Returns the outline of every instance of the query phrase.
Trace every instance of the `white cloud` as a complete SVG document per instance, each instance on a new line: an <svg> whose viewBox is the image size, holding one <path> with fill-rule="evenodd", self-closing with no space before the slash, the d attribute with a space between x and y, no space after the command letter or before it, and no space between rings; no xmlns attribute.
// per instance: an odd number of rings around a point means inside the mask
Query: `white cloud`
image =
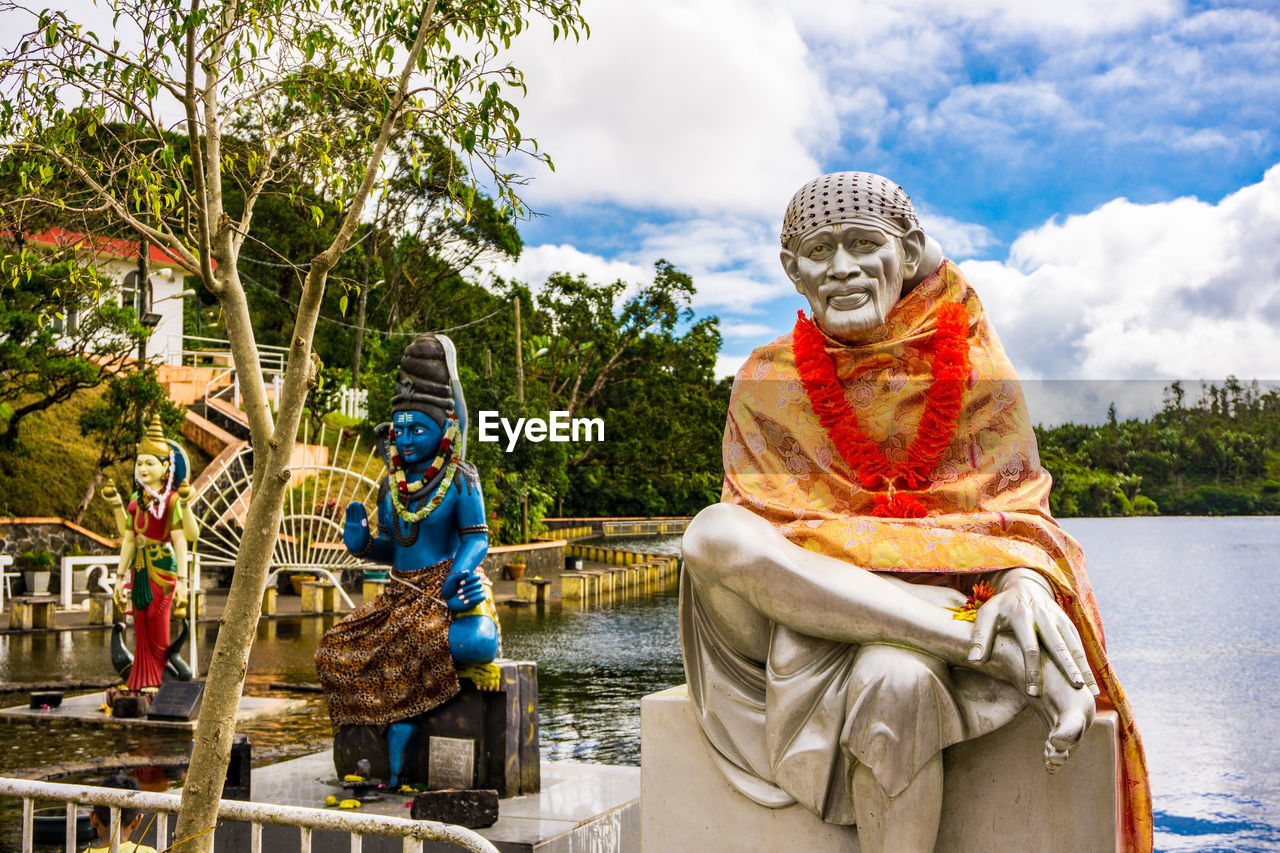
<svg viewBox="0 0 1280 853"><path fill-rule="evenodd" d="M938 240L946 256L954 260L969 258L992 246L996 245L998 241L989 229L979 224L960 221L951 217L930 212L926 208L917 210L922 229L929 235Z"/></svg>
<svg viewBox="0 0 1280 853"><path fill-rule="evenodd" d="M651 251L629 255L629 259L609 259L565 245L526 246L518 262L504 262L494 265L491 272L506 279L520 281L538 290L552 273L584 274L589 281L605 285L620 280L632 285L628 291L653 280L653 263L660 258L671 260L677 268L693 277L696 291L692 306L702 312L729 313L750 313L758 311L761 305L791 292L790 284L779 273L770 280L750 271L713 269L701 264L680 263L680 253L659 254Z"/></svg>
<svg viewBox="0 0 1280 853"><path fill-rule="evenodd" d="M999 143L1016 129L1029 125L1079 131L1098 128L1097 122L1082 116L1052 82L1019 80L1015 82L960 86L954 88L935 106L918 114L907 126L912 133L954 133Z"/></svg>
<svg viewBox="0 0 1280 853"><path fill-rule="evenodd" d="M727 338L750 338L762 343L777 337L779 333L772 327L764 324L756 323L724 322L719 325L723 336Z"/></svg>
<svg viewBox="0 0 1280 853"><path fill-rule="evenodd" d="M746 360L748 356L747 354L739 355L726 355L722 354L716 357L715 374L717 378L729 377L733 377Z"/></svg>
<svg viewBox="0 0 1280 853"><path fill-rule="evenodd" d="M1062 37L1064 33L1075 36L1094 36L1126 32L1153 21L1170 18L1182 11L1182 4L1176 0L1080 0L1067 4L1030 3L1025 0L967 0L963 4L950 0L861 0L836 4L815 0L792 1L789 5L795 8L805 34L819 37L824 33L840 33L865 30L871 43L887 29L901 30L908 21L923 30L941 32L958 26L982 31L990 35L1027 36L1050 39Z"/></svg>
<svg viewBox="0 0 1280 853"><path fill-rule="evenodd" d="M1187 197L1145 206L1117 198L1087 214L1050 222L1017 238L1006 262L967 262L962 267L978 289L1015 364L1027 376L1096 379L1266 377L1280 376L1280 263L1280 166L1275 166L1256 184L1246 187L1214 204Z"/></svg>
<svg viewBox="0 0 1280 853"><path fill-rule="evenodd" d="M715 309L732 313L752 313L761 305L790 293L792 288L781 272L778 259L779 247L774 224L738 218L721 220L697 219L678 221L659 226L643 225L636 230L641 240L637 253L629 256L632 260L664 258L692 276L697 290L693 305L700 309ZM781 209L774 214L780 220Z"/></svg>
<svg viewBox="0 0 1280 853"><path fill-rule="evenodd" d="M602 284L610 284L620 280L636 286L652 281L653 275L652 266L639 265L622 260L609 260L597 255L584 252L568 244L553 245L525 246L517 262L503 261L494 265L493 272L506 279L521 282L536 289L542 286L550 275L557 273L567 273L571 275L585 275L590 281Z"/></svg>
<svg viewBox="0 0 1280 853"><path fill-rule="evenodd" d="M522 105L522 126L555 158L557 172L541 174L528 193L535 206L563 206L586 200L679 211L772 213L798 185L819 171L814 152L837 141L838 131L823 114L824 85L808 64L807 50L786 13L769 4L728 0L654 0L642 4L587 0L582 7L591 27L591 37L578 45L518 44L513 51L516 63L525 70L529 93Z"/></svg>
<svg viewBox="0 0 1280 853"><path fill-rule="evenodd" d="M697 290L693 307L705 310L715 309L719 312L754 314L762 304L774 300L791 292L790 284L782 288L775 282L766 282L741 274L709 272L693 275Z"/></svg>

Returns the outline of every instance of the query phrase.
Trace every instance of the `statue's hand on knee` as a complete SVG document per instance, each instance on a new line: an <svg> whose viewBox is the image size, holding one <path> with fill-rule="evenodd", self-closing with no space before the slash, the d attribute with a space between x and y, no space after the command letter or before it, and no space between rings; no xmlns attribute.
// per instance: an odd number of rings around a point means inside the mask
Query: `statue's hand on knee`
<svg viewBox="0 0 1280 853"><path fill-rule="evenodd" d="M453 573L446 578L442 590L442 595L446 604L452 611L457 612L471 609L480 603L485 597L484 585L479 573L475 571Z"/></svg>
<svg viewBox="0 0 1280 853"><path fill-rule="evenodd" d="M969 658L972 663L984 663L990 659L997 631L1011 631L1022 651L1025 674L1025 687L1028 695L1035 697L1041 695L1043 682L1041 643L1074 688L1087 686L1095 697L1100 692L1090 668L1077 630L1056 601L1047 583L1034 570L1018 568L1006 571L998 584L999 591L978 610L975 621Z"/></svg>

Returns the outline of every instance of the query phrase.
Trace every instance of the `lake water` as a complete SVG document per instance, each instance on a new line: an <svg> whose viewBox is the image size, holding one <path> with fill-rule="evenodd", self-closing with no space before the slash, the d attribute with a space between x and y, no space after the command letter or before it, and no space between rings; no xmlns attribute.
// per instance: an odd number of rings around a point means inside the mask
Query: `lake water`
<svg viewBox="0 0 1280 853"><path fill-rule="evenodd" d="M1083 544L1116 669L1132 703L1150 764L1156 814L1156 848L1167 853L1245 853L1280 850L1280 557L1280 518L1067 519L1062 525ZM673 593L588 609L503 608L504 643L509 657L538 660L543 750L547 758L638 764L638 698L682 681ZM103 677L110 673L105 631L0 637L0 680ZM37 737L28 725L0 724L0 737L11 746L0 752L0 771L124 753L159 754L183 749L186 739L136 736L81 730L60 732L57 738ZM314 682L311 652L331 617L263 623L252 657L246 692L265 694L271 681ZM256 758L289 756L323 747L329 732L323 698L312 696L306 714L247 726ZM663 551L676 548L675 536L657 540ZM212 646L211 631L205 631L204 657Z"/></svg>
<svg viewBox="0 0 1280 853"><path fill-rule="evenodd" d="M1154 799L1157 849L1169 853L1215 853L1280 850L1280 519L1269 517L1225 518L1073 519L1062 526L1082 543L1103 619L1111 658L1131 703L1146 748Z"/></svg>

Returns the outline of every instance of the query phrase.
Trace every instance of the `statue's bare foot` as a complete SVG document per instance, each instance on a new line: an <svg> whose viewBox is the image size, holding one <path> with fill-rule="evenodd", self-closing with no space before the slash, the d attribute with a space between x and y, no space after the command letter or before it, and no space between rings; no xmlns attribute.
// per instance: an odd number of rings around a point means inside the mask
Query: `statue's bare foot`
<svg viewBox="0 0 1280 853"><path fill-rule="evenodd" d="M495 663L486 663L484 664L471 664L458 667L457 672L458 678L471 680L480 691L494 691L499 688L501 681L501 668Z"/></svg>
<svg viewBox="0 0 1280 853"><path fill-rule="evenodd" d="M1046 661L1043 670L1043 691L1041 697L1031 702L1050 725L1050 731L1045 743L1044 757L1046 770L1051 773L1056 772L1066 761L1094 720L1095 714L1095 701L1088 687L1077 688L1070 684L1057 666L1051 661Z"/></svg>

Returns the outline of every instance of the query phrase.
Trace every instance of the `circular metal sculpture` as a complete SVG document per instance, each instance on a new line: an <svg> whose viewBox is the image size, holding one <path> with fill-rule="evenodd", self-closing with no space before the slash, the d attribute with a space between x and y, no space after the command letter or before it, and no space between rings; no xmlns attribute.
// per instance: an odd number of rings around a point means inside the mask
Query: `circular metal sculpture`
<svg viewBox="0 0 1280 853"><path fill-rule="evenodd" d="M378 487L375 476L381 473L381 462L373 453L361 452L361 437L349 438L344 430L328 449L331 437L326 427L313 439L306 430L295 452L290 489L285 500L280 530L274 547L269 585L282 573L307 572L339 578L343 570L363 567L366 562L350 554L342 542L343 509L352 501L375 507ZM203 530L194 552L199 555L201 572L229 576L233 571L243 531L243 522L249 504L253 472L253 453L247 442L229 446L197 479L190 505ZM339 585L339 592L348 607L352 605Z"/></svg>

